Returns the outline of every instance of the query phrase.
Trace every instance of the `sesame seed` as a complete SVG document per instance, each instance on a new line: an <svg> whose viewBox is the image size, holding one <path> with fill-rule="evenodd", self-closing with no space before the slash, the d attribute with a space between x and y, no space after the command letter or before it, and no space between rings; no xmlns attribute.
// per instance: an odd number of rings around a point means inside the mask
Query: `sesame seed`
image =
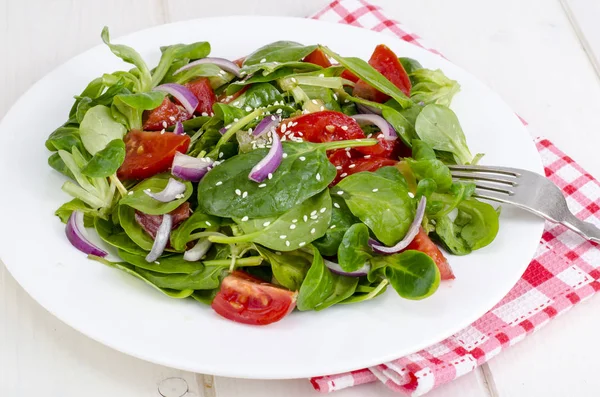
<svg viewBox="0 0 600 397"><path fill-rule="evenodd" d="M330 229L335 229L336 227L336 225L332 225L331 224Z"/></svg>
<svg viewBox="0 0 600 397"><path fill-rule="evenodd" d="M252 110L252 107L248 106L246 106L245 110L249 112L253 111Z"/></svg>
<svg viewBox="0 0 600 397"><path fill-rule="evenodd" d="M279 238L282 239L286 239L287 237L287 235L280 235Z"/></svg>
<svg viewBox="0 0 600 397"><path fill-rule="evenodd" d="M239 120L239 118L234 118L234 122L238 122Z"/></svg>
<svg viewBox="0 0 600 397"><path fill-rule="evenodd" d="M318 215L314 214L316 215L311 215L310 217L311 219L316 220L318 217Z"/></svg>
<svg viewBox="0 0 600 397"><path fill-rule="evenodd" d="M248 221L249 217L248 216L244 216L241 220L243 222L244 222Z"/></svg>
<svg viewBox="0 0 600 397"><path fill-rule="evenodd" d="M319 77L325 77L325 76L322 72L320 75L319 73Z"/></svg>
<svg viewBox="0 0 600 397"><path fill-rule="evenodd" d="M169 120L171 121L175 121L176 120L174 116L169 116Z"/></svg>
<svg viewBox="0 0 600 397"><path fill-rule="evenodd" d="M325 109L325 107L324 106L320 106L320 111L324 111Z"/></svg>
<svg viewBox="0 0 600 397"><path fill-rule="evenodd" d="M350 100L346 99L345 98L344 103L348 103L349 101Z"/></svg>
<svg viewBox="0 0 600 397"><path fill-rule="evenodd" d="M299 245L299 247L303 247L306 243L305 242L301 242L297 245Z"/></svg>
<svg viewBox="0 0 600 397"><path fill-rule="evenodd" d="M236 189L235 191L236 195L240 196L241 194L241 190L240 189Z"/></svg>
<svg viewBox="0 0 600 397"><path fill-rule="evenodd" d="M129 191L128 194L129 195L133 195L134 192L133 191Z"/></svg>
<svg viewBox="0 0 600 397"><path fill-rule="evenodd" d="M221 151L218 156L218 158L222 158L224 155L223 151L222 153Z"/></svg>
<svg viewBox="0 0 600 397"><path fill-rule="evenodd" d="M337 170L341 170L342 168L342 166L337 166L335 167Z"/></svg>
<svg viewBox="0 0 600 397"><path fill-rule="evenodd" d="M271 223L270 221L267 221L263 223L264 228L265 227L268 227Z"/></svg>
<svg viewBox="0 0 600 397"><path fill-rule="evenodd" d="M161 131L160 131L161 136L162 135L167 131L163 128Z"/></svg>
<svg viewBox="0 0 600 397"><path fill-rule="evenodd" d="M385 136L381 133L377 135L377 139L383 139L384 137Z"/></svg>
<svg viewBox="0 0 600 397"><path fill-rule="evenodd" d="M316 180L318 181L322 180L321 179L320 173L317 173L316 176Z"/></svg>
<svg viewBox="0 0 600 397"><path fill-rule="evenodd" d="M290 246L290 242L288 241L286 241L285 244L288 248Z"/></svg>
<svg viewBox="0 0 600 397"><path fill-rule="evenodd" d="M219 73L220 75L225 76L226 74L227 73L223 70L220 70Z"/></svg>
<svg viewBox="0 0 600 397"><path fill-rule="evenodd" d="M337 93L336 95L334 92L333 97L337 102L338 98Z"/></svg>
<svg viewBox="0 0 600 397"><path fill-rule="evenodd" d="M324 207L319 210L320 213L323 213L328 209Z"/></svg>
<svg viewBox="0 0 600 397"><path fill-rule="evenodd" d="M282 157L285 158L287 158L288 154L287 153L283 153Z"/></svg>
<svg viewBox="0 0 600 397"><path fill-rule="evenodd" d="M165 121L163 121L162 124L163 128L167 128L168 126L167 122Z"/></svg>
<svg viewBox="0 0 600 397"><path fill-rule="evenodd" d="M310 101L314 104L318 104L318 101L314 99Z"/></svg>
<svg viewBox="0 0 600 397"><path fill-rule="evenodd" d="M280 108L276 110L277 115L278 114L281 114L282 113L282 109Z"/></svg>
<svg viewBox="0 0 600 397"><path fill-rule="evenodd" d="M348 151L346 151L346 154L348 158L351 158L351 153Z"/></svg>
<svg viewBox="0 0 600 397"><path fill-rule="evenodd" d="M343 129L341 130L347 131L348 130L348 126L345 125L341 127Z"/></svg>
<svg viewBox="0 0 600 397"><path fill-rule="evenodd" d="M208 226L212 226L212 225L209 221L205 221L206 225Z"/></svg>
<svg viewBox="0 0 600 397"><path fill-rule="evenodd" d="M222 185L223 182L222 181L218 181L215 185L215 186L219 186Z"/></svg>
<svg viewBox="0 0 600 397"><path fill-rule="evenodd" d="M275 254L277 255L281 255L283 254L279 251L276 251Z"/></svg>
<svg viewBox="0 0 600 397"><path fill-rule="evenodd" d="M182 193L178 194L174 197L177 199L180 199L185 197L186 196Z"/></svg>
<svg viewBox="0 0 600 397"><path fill-rule="evenodd" d="M303 136L303 133L299 131L296 133L300 136Z"/></svg>
<svg viewBox="0 0 600 397"><path fill-rule="evenodd" d="M364 158L366 159L370 159L371 157L371 155L365 155Z"/></svg>
<svg viewBox="0 0 600 397"><path fill-rule="evenodd" d="M155 264L160 265L160 262L158 261L154 261Z"/></svg>
<svg viewBox="0 0 600 397"><path fill-rule="evenodd" d="M301 156L299 157L300 161L304 161L307 159L303 156Z"/></svg>
<svg viewBox="0 0 600 397"><path fill-rule="evenodd" d="M282 124L281 127L281 132L284 133L285 133L287 127L286 124Z"/></svg>
<svg viewBox="0 0 600 397"><path fill-rule="evenodd" d="M265 63L266 62L266 58L262 58L260 61L260 63Z"/></svg>
<svg viewBox="0 0 600 397"><path fill-rule="evenodd" d="M374 188L373 190L372 188L372 192L378 192L379 189L378 188Z"/></svg>
<svg viewBox="0 0 600 397"><path fill-rule="evenodd" d="M291 80L293 83L297 83L297 79L293 77L292 76Z"/></svg>
<svg viewBox="0 0 600 397"><path fill-rule="evenodd" d="M305 214L303 217L304 222L307 222L308 218L307 214L306 216Z"/></svg>
<svg viewBox="0 0 600 397"><path fill-rule="evenodd" d="M292 122L291 121L287 123L287 127L289 128L292 127Z"/></svg>
<svg viewBox="0 0 600 397"><path fill-rule="evenodd" d="M349 175L347 173L343 173L339 176L342 178L343 178L347 176Z"/></svg>
<svg viewBox="0 0 600 397"><path fill-rule="evenodd" d="M292 223L297 223L298 221L298 219L294 219L293 218Z"/></svg>
<svg viewBox="0 0 600 397"><path fill-rule="evenodd" d="M353 168L357 165L354 164L351 164L350 163L349 168Z"/></svg>
<svg viewBox="0 0 600 397"><path fill-rule="evenodd" d="M289 228L292 230L296 228L296 225L295 224L291 224Z"/></svg>
<svg viewBox="0 0 600 397"><path fill-rule="evenodd" d="M339 209L340 207L340 205L336 202L334 203L333 204L334 207Z"/></svg>
<svg viewBox="0 0 600 397"><path fill-rule="evenodd" d="M336 193L339 195L343 195L345 193L341 190L340 190Z"/></svg>
<svg viewBox="0 0 600 397"><path fill-rule="evenodd" d="M268 177L269 181L270 180L273 178L273 174L271 173L269 173L267 177Z"/></svg>
<svg viewBox="0 0 600 397"><path fill-rule="evenodd" d="M310 214L312 216L316 215L317 214L317 210L313 210Z"/></svg>
<svg viewBox="0 0 600 397"><path fill-rule="evenodd" d="M259 188L263 188L267 186L265 183L263 183L258 186Z"/></svg>
<svg viewBox="0 0 600 397"><path fill-rule="evenodd" d="M238 106L240 104L239 101L236 101L231 104L234 106ZM203 114L204 116L204 113Z"/></svg>
<svg viewBox="0 0 600 397"><path fill-rule="evenodd" d="M408 195L410 198L414 198L414 194L411 192L409 192Z"/></svg>
<svg viewBox="0 0 600 397"><path fill-rule="evenodd" d="M248 192L246 191L244 191L242 195L242 198L246 198L248 196Z"/></svg>

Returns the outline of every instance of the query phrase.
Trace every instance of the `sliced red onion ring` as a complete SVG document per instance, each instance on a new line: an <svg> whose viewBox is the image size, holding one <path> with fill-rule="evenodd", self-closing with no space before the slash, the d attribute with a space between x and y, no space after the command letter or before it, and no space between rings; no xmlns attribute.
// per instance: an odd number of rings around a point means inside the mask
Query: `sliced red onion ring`
<svg viewBox="0 0 600 397"><path fill-rule="evenodd" d="M225 71L233 74L237 77L241 77L241 69L234 63L228 60L223 58L213 57L208 57L210 58L205 58L194 61L188 64L183 66L174 72L173 75L177 75L179 73L183 71L191 68L200 64L213 64Z"/></svg>
<svg viewBox="0 0 600 397"><path fill-rule="evenodd" d="M108 253L91 243L87 238L87 232L84 226L84 213L78 210L73 211L68 220L66 227L66 236L73 246L84 253L102 257L106 257Z"/></svg>
<svg viewBox="0 0 600 397"><path fill-rule="evenodd" d="M281 122L281 117L272 115L266 117L262 119L260 123L258 124L253 132L253 136L257 137L275 129Z"/></svg>
<svg viewBox="0 0 600 397"><path fill-rule="evenodd" d="M374 107L357 103L356 106L359 111L364 114L375 114L380 115L382 114L382 110Z"/></svg>
<svg viewBox="0 0 600 397"><path fill-rule="evenodd" d="M174 83L166 83L168 84L163 84L156 87L152 90L164 92L171 95L177 99L183 106L190 115L193 115L199 103L199 101L195 95L186 87L182 85Z"/></svg>
<svg viewBox="0 0 600 397"><path fill-rule="evenodd" d="M185 184L176 180L170 177L168 183L162 191L155 193L152 192L148 189L144 190L144 193L158 201L166 203L167 202L171 202L181 197L178 197L185 192L186 188Z"/></svg>
<svg viewBox="0 0 600 397"><path fill-rule="evenodd" d="M371 124L377 126L381 131L383 135L385 140L392 141L398 139L398 135L392 126L382 117L378 115L374 114L363 114L359 115L350 116L359 123L364 124Z"/></svg>
<svg viewBox="0 0 600 397"><path fill-rule="evenodd" d="M220 129L219 132L222 136L224 134L227 132L227 128L225 127L224 127Z"/></svg>
<svg viewBox="0 0 600 397"><path fill-rule="evenodd" d="M273 131L272 136L272 145L267 155L253 167L248 178L258 183L263 182L270 174L274 173L282 161L283 155L283 148L279 137L277 133Z"/></svg>
<svg viewBox="0 0 600 397"><path fill-rule="evenodd" d="M414 219L403 239L393 246L389 247L386 246L373 239L369 239L369 244L374 251L383 254L392 254L397 253L405 249L413 240L418 233L419 232L424 215L426 206L426 197L422 196L417 207L416 214Z"/></svg>
<svg viewBox="0 0 600 397"><path fill-rule="evenodd" d="M169 214L164 214L163 217L162 222L157 231L155 239L151 250L144 260L150 263L156 261L162 254L169 240L172 226L172 216Z"/></svg>
<svg viewBox="0 0 600 397"><path fill-rule="evenodd" d="M197 158L180 153L181 152L176 152L172 165L171 174L181 179L194 182L200 181L208 171L213 164L213 160L209 158ZM185 184L184 186L184 192L185 190Z"/></svg>
<svg viewBox="0 0 600 397"><path fill-rule="evenodd" d="M212 245L212 242L209 241L207 237L199 239L194 247L184 253L183 258L186 261L194 262L200 260L208 251Z"/></svg>
<svg viewBox="0 0 600 397"><path fill-rule="evenodd" d="M367 262L359 269L353 272L345 272L338 263L337 263L324 259L324 263L327 268L334 273L340 275L352 277L357 277L366 276L370 270L370 266Z"/></svg>
<svg viewBox="0 0 600 397"><path fill-rule="evenodd" d="M184 135L185 133L185 131L183 125L179 120L178 122L176 122L173 132L174 134L179 135Z"/></svg>

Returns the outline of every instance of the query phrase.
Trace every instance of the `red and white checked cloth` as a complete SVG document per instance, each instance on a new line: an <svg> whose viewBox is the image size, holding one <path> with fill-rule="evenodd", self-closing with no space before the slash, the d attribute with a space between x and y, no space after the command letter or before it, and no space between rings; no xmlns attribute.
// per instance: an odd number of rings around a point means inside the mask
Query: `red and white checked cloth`
<svg viewBox="0 0 600 397"><path fill-rule="evenodd" d="M379 380L393 390L413 396L420 396L469 372L548 323L553 318L600 290L600 248L596 245L586 241L564 227L547 223L539 246L534 258L520 280L504 299L485 315L463 330L441 342L419 352L376 366L347 373L312 378L311 382L315 389L322 392L329 392ZM600 183L546 139L538 138L535 141L544 165L546 175L563 190L570 208L579 218L600 225ZM336 0L311 18L353 25L393 35L421 47L426 48L415 34L399 23L385 17L380 8L360 0Z"/></svg>

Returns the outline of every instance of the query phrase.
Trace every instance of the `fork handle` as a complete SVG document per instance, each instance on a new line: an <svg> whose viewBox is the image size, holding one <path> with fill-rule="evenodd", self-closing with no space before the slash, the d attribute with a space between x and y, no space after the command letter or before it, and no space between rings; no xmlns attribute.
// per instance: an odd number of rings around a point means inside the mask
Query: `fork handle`
<svg viewBox="0 0 600 397"><path fill-rule="evenodd" d="M573 215L571 215L561 222L565 226L589 240L600 244L600 229L591 223L582 221L577 218Z"/></svg>

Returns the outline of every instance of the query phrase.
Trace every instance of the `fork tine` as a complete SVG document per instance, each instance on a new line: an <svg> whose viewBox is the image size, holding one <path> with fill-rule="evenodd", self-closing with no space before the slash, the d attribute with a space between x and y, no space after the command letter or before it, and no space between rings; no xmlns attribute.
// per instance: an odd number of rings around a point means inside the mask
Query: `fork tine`
<svg viewBox="0 0 600 397"><path fill-rule="evenodd" d="M481 172L484 173L493 173L512 176L517 177L522 176L518 169L507 167L479 166L481 165L448 165L451 171Z"/></svg>
<svg viewBox="0 0 600 397"><path fill-rule="evenodd" d="M483 190L486 194L489 192L493 192L509 196L511 196L515 194L515 192L508 187L490 184L483 182L476 182L475 185L478 190L475 190L480 192Z"/></svg>
<svg viewBox="0 0 600 397"><path fill-rule="evenodd" d="M496 177L489 175L472 172L465 172L451 171L452 176L456 178L466 179L473 180L479 180L493 182L512 186L516 186L519 184L512 178L506 178Z"/></svg>
<svg viewBox="0 0 600 397"><path fill-rule="evenodd" d="M474 195L473 193L473 197L481 199L503 203L512 203L512 201L508 198L511 197L507 195L502 193L498 193L490 191L483 191L479 189L476 189Z"/></svg>

